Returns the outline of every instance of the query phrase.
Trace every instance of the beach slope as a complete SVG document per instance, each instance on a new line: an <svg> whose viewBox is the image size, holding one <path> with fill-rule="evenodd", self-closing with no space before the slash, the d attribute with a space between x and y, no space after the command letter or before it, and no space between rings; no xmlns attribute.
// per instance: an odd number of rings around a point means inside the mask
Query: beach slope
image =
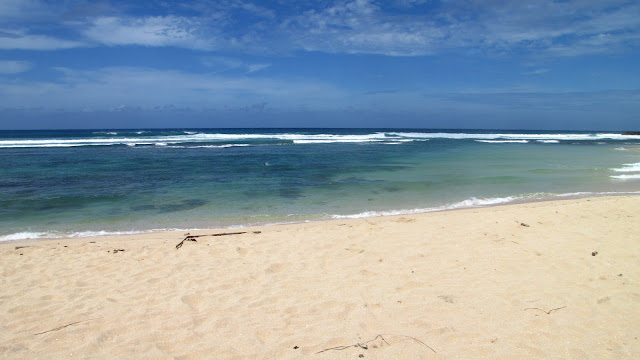
<svg viewBox="0 0 640 360"><path fill-rule="evenodd" d="M200 237L175 248L185 236L182 232L0 244L0 357L15 359L301 359L442 359L457 358L640 359L640 196L564 200L423 214L191 232L191 235L240 232L244 234Z"/></svg>

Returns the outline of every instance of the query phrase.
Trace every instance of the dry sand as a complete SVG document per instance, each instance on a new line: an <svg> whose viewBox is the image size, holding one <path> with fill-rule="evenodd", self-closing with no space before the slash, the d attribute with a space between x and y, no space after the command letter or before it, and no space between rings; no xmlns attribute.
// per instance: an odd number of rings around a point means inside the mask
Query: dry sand
<svg viewBox="0 0 640 360"><path fill-rule="evenodd" d="M534 203L404 216L332 221L241 229L247 234L202 238L175 249L184 233L159 233L131 236L71 239L0 245L0 357L15 359L278 359L447 359L452 358L639 359L640 351L640 197L613 197ZM203 234L229 231L198 231Z"/></svg>

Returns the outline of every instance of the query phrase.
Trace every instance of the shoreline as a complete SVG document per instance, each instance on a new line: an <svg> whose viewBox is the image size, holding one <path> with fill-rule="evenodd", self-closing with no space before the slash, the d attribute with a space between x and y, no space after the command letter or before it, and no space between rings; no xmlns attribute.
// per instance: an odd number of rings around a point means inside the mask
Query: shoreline
<svg viewBox="0 0 640 360"><path fill-rule="evenodd" d="M537 358L631 359L640 357L640 311L636 305L640 299L639 195L526 203L419 214L242 228L243 234L200 238L176 248L186 234L178 232L0 244L0 271L3 291L0 295L0 355L16 359L46 358L145 359L183 358L198 359L252 359L256 358L313 359L358 358L361 353L366 359ZM190 232L194 235L235 232L216 229Z"/></svg>
<svg viewBox="0 0 640 360"><path fill-rule="evenodd" d="M366 211L357 214L341 215L334 215L329 219L311 219L299 221L258 223L248 224L236 224L227 226L195 228L179 228L136 230L106 231L102 230L76 232L59 236L49 235L41 237L10 239L4 239L24 232L0 236L0 244L30 243L34 242L79 239L87 239L107 237L137 236L164 233L197 232L217 230L234 230L261 227L284 226L289 225L362 219L369 219L428 214L463 210L480 209L536 203L543 203L570 200L593 199L611 197L629 197L640 196L640 192L576 192L578 193L555 194L532 194L525 196L511 196L500 198L471 198L458 202L431 208L405 209L398 210ZM474 201L481 203L466 205ZM32 232L38 234L47 234L42 232Z"/></svg>

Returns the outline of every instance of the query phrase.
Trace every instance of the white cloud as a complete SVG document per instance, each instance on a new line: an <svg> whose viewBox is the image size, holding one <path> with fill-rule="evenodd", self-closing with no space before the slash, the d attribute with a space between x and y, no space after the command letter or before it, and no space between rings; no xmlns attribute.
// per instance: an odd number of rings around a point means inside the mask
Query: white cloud
<svg viewBox="0 0 640 360"><path fill-rule="evenodd" d="M55 7L45 4L37 0L2 0L0 3L0 19L5 21L18 20L25 20L36 17L46 16L56 11Z"/></svg>
<svg viewBox="0 0 640 360"><path fill-rule="evenodd" d="M545 68L540 68L532 70L523 73L523 75L530 75L534 76L537 75L541 75L549 72L549 69Z"/></svg>
<svg viewBox="0 0 640 360"><path fill-rule="evenodd" d="M3 61L0 61L0 74L15 74L24 72L28 71L31 67L31 63L24 61L18 61L7 60Z"/></svg>
<svg viewBox="0 0 640 360"><path fill-rule="evenodd" d="M35 35L27 34L23 31L9 30L0 30L0 49L11 50L50 50L65 49L83 46L84 44L80 42L60 39L43 35Z"/></svg>
<svg viewBox="0 0 640 360"><path fill-rule="evenodd" d="M294 45L299 46L306 50L339 53L369 53L389 55L423 55L431 52L437 44L442 42L443 31L427 19L420 19L415 16L390 16L383 13L380 8L368 0L356 0L329 7L321 11L311 10L301 15L288 20L284 23L288 31L299 32L292 37Z"/></svg>
<svg viewBox="0 0 640 360"><path fill-rule="evenodd" d="M229 71L234 70L247 73L251 73L259 71L268 68L272 64L252 63L235 58L216 56L212 56L210 57L206 57L201 59L204 66L210 67L214 69L216 73L226 72Z"/></svg>
<svg viewBox="0 0 640 360"><path fill-rule="evenodd" d="M300 50L332 53L377 54L396 56L420 56L455 51L478 54L506 54L513 53L546 56L575 56L594 53L610 53L639 48L640 3L626 0L539 0L534 2L467 0L432 1L428 0L397 0L390 2L367 0L338 0L327 2L281 2L267 7L256 1L241 0L197 1L169 5L162 3L155 4L162 10L157 16L144 15L134 16L124 7L90 5L91 11L80 11L84 3L66 2L57 7L37 0L6 0L0 2L0 20L6 20L0 32L0 49L30 49L51 50L84 46L89 42L94 46L114 46L131 45L155 47L177 47L207 51L238 52L257 54L289 54Z"/></svg>
<svg viewBox="0 0 640 360"><path fill-rule="evenodd" d="M566 57L596 54L603 54L615 52L621 52L628 48L629 44L640 44L640 33L630 33L626 34L619 34L615 36L608 34L596 34L592 36L585 36L569 44L556 44L551 46L545 50L547 54L558 57Z"/></svg>
<svg viewBox="0 0 640 360"><path fill-rule="evenodd" d="M337 4L321 10L312 10L283 22L286 30L295 34L291 36L293 44L307 50L337 53L366 53L390 55L426 55L455 49L476 52L527 52L531 54L560 55L560 50L564 48L566 56L584 54L587 39L592 42L599 39L597 52L613 52L639 45L637 41L629 42L631 35L640 33L640 4L621 1L583 1L579 0L559 2L549 0L530 3L509 1L497 1L493 2L452 0L438 4L433 2L431 12L401 13L386 12L369 0L356 0ZM399 4L408 7L414 6L412 1L404 1Z"/></svg>
<svg viewBox="0 0 640 360"><path fill-rule="evenodd" d="M271 64L248 64L247 67L247 72L249 73L253 73L267 68L271 66Z"/></svg>
<svg viewBox="0 0 640 360"><path fill-rule="evenodd" d="M598 50L588 52L593 53L617 52L625 47L634 47L639 44L630 42L621 47L615 45L625 41L629 33L637 34L640 30L640 17L633 15L640 13L640 5L622 1L583 1L578 0L561 2L551 1L538 1L530 4L523 2L506 2L492 6L477 6L474 21L460 22L462 32L451 36L463 47L473 47L475 41L485 52L493 49L509 51L527 51L547 56L572 56L586 53L583 45L585 40L605 34L611 35L599 44ZM558 49L566 50L563 55Z"/></svg>
<svg viewBox="0 0 640 360"><path fill-rule="evenodd" d="M237 6L248 12L252 13L257 16L265 18L269 18L272 19L276 17L276 14L273 10L247 2L241 2L237 4Z"/></svg>
<svg viewBox="0 0 640 360"><path fill-rule="evenodd" d="M202 27L198 20L192 18L173 16L156 16L139 18L101 17L94 19L89 27L84 31L84 35L93 41L110 46L121 45L166 46L173 46L204 50L212 50L215 46L215 39L202 39L198 34Z"/></svg>

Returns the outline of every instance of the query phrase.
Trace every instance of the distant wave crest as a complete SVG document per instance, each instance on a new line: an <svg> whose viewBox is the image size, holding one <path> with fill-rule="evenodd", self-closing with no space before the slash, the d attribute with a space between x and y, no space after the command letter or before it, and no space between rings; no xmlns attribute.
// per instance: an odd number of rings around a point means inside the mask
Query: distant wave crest
<svg viewBox="0 0 640 360"><path fill-rule="evenodd" d="M362 134L329 133L313 134L301 132L261 133L231 133L183 131L169 134L149 130L129 132L121 131L104 131L94 132L87 136L79 138L15 139L6 139L0 140L0 148L64 147L129 145L133 147L154 145L159 146L165 146L178 145L187 147L195 145L207 145L222 147L222 145L234 145L234 142L266 142L273 145L296 144L366 143L399 144L437 139L460 140L472 140L488 143L527 143L532 141L551 144L567 141L622 141L637 140L637 137L613 133L510 133L506 132L498 133L434 132L388 132L378 131Z"/></svg>

